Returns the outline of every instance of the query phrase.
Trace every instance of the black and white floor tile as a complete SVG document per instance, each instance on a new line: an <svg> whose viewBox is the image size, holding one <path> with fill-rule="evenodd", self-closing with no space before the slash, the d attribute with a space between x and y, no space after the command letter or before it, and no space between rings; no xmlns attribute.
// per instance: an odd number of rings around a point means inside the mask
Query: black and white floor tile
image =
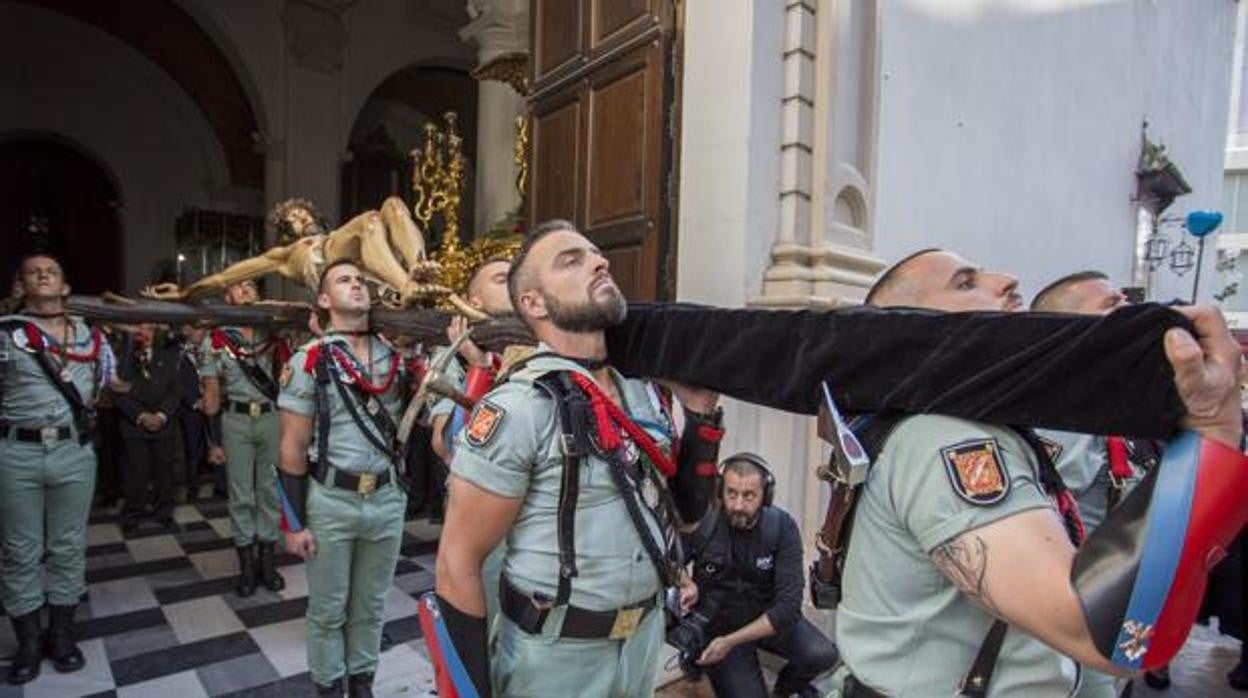
<svg viewBox="0 0 1248 698"><path fill-rule="evenodd" d="M283 554L277 559L287 587L277 594L260 588L252 598L240 599L231 591L237 564L224 500L215 499L177 507L175 532L150 524L123 536L116 512L96 510L88 528L87 575L89 600L78 607L76 633L87 663L79 673L59 674L46 662L37 680L20 687L0 684L0 698L56 698L90 696L201 698L211 696L277 696L308 695L312 689L307 671L304 626L307 586L304 564L294 556ZM408 521L401 555L386 600L386 636L389 641L374 684L379 696L420 696L433 694L433 677L415 614L415 598L433 587L433 566L438 530L423 521ZM0 623L0 657L11 657L16 646L7 619Z"/></svg>

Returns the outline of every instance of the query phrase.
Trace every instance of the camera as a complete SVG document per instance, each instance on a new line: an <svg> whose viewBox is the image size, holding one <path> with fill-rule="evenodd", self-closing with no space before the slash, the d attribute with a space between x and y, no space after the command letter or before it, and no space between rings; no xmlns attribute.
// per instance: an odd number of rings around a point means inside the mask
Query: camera
<svg viewBox="0 0 1248 698"><path fill-rule="evenodd" d="M678 659L680 668L685 678L691 681L698 681L702 675L702 668L696 663L711 641L708 629L711 614L700 606L679 619L667 629L666 642L678 650Z"/></svg>

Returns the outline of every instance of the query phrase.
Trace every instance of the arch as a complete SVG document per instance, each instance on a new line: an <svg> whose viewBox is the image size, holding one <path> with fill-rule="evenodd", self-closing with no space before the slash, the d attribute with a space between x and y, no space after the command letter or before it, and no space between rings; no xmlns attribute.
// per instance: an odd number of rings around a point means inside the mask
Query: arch
<svg viewBox="0 0 1248 698"><path fill-rule="evenodd" d="M0 200L0 259L6 259L4 271L6 284L22 255L45 251L60 260L73 289L79 292L96 293L121 287L122 276L120 203L121 193L117 177L98 155L67 138L54 134L26 131L0 134L0 187L7 193Z"/></svg>
<svg viewBox="0 0 1248 698"><path fill-rule="evenodd" d="M833 211L833 221L838 224L850 227L859 230L865 230L867 226L868 212L865 196L855 185L848 185L841 189L834 200Z"/></svg>
<svg viewBox="0 0 1248 698"><path fill-rule="evenodd" d="M162 68L190 97L211 125L225 153L231 180L235 185L263 188L263 160L255 149L255 138L260 132L247 90L221 49L195 20L178 6L159 0L130 0L122 4L79 2L72 0L17 0L24 4L50 11L85 23L125 43Z"/></svg>
<svg viewBox="0 0 1248 698"><path fill-rule="evenodd" d="M254 56L245 49L245 45L237 40L221 16L222 4L215 2L196 2L192 0L172 0L178 7L193 19L217 46L238 80L256 117L258 135L262 143L269 140L281 130L274 121L274 115L280 112L280 105L268 103L260 84L262 72Z"/></svg>
<svg viewBox="0 0 1248 698"><path fill-rule="evenodd" d="M458 113L459 132L463 140L463 153L467 164L461 206L462 221L472 221L474 168L476 158L477 84L467 71L420 62L398 70L381 82L361 105L351 122L345 149L353 155L343 167L342 214L344 218L355 212L376 207L385 194L398 194L410 201L410 168L407 156L410 151L423 145L423 125L432 119L441 124L441 115L448 110ZM367 171L369 167L400 172L397 190L381 191L377 187L359 186L360 181L384 182L387 178Z"/></svg>

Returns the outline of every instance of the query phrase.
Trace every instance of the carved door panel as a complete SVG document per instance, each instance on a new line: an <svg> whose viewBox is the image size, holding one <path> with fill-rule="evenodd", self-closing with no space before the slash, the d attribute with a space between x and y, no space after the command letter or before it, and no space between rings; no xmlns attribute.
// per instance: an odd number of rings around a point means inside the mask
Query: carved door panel
<svg viewBox="0 0 1248 698"><path fill-rule="evenodd" d="M676 142L674 123L677 96L673 55L679 50L673 0L534 0L531 11L533 92L530 98L533 160L529 194L530 224L557 217L570 219L604 250L612 265L613 274L629 300L671 299L675 286L674 182Z"/></svg>

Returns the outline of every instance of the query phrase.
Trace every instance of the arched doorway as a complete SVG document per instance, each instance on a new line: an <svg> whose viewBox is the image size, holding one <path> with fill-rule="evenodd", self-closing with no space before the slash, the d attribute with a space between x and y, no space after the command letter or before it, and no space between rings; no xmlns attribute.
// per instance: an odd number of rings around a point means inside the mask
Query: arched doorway
<svg viewBox="0 0 1248 698"><path fill-rule="evenodd" d="M3 261L3 295L7 294L18 260L24 255L39 252L51 253L61 260L74 292L92 294L122 288L121 232L118 216L121 196L111 174L81 150L55 137L37 135L21 135L0 139L0 256Z"/></svg>
<svg viewBox="0 0 1248 698"><path fill-rule="evenodd" d="M354 120L349 143L350 158L341 169L341 214L344 221L361 211L378 208L386 196L397 195L412 204L410 151L424 144L424 124L432 120L441 126L443 114L449 111L457 114L458 130L463 140L462 151L466 161L465 184L460 204L460 229L462 237L471 238L474 206L473 198L476 154L477 82L467 72L451 68L415 64L391 75L373 91ZM441 234L440 230L425 231L432 236L435 245Z"/></svg>

